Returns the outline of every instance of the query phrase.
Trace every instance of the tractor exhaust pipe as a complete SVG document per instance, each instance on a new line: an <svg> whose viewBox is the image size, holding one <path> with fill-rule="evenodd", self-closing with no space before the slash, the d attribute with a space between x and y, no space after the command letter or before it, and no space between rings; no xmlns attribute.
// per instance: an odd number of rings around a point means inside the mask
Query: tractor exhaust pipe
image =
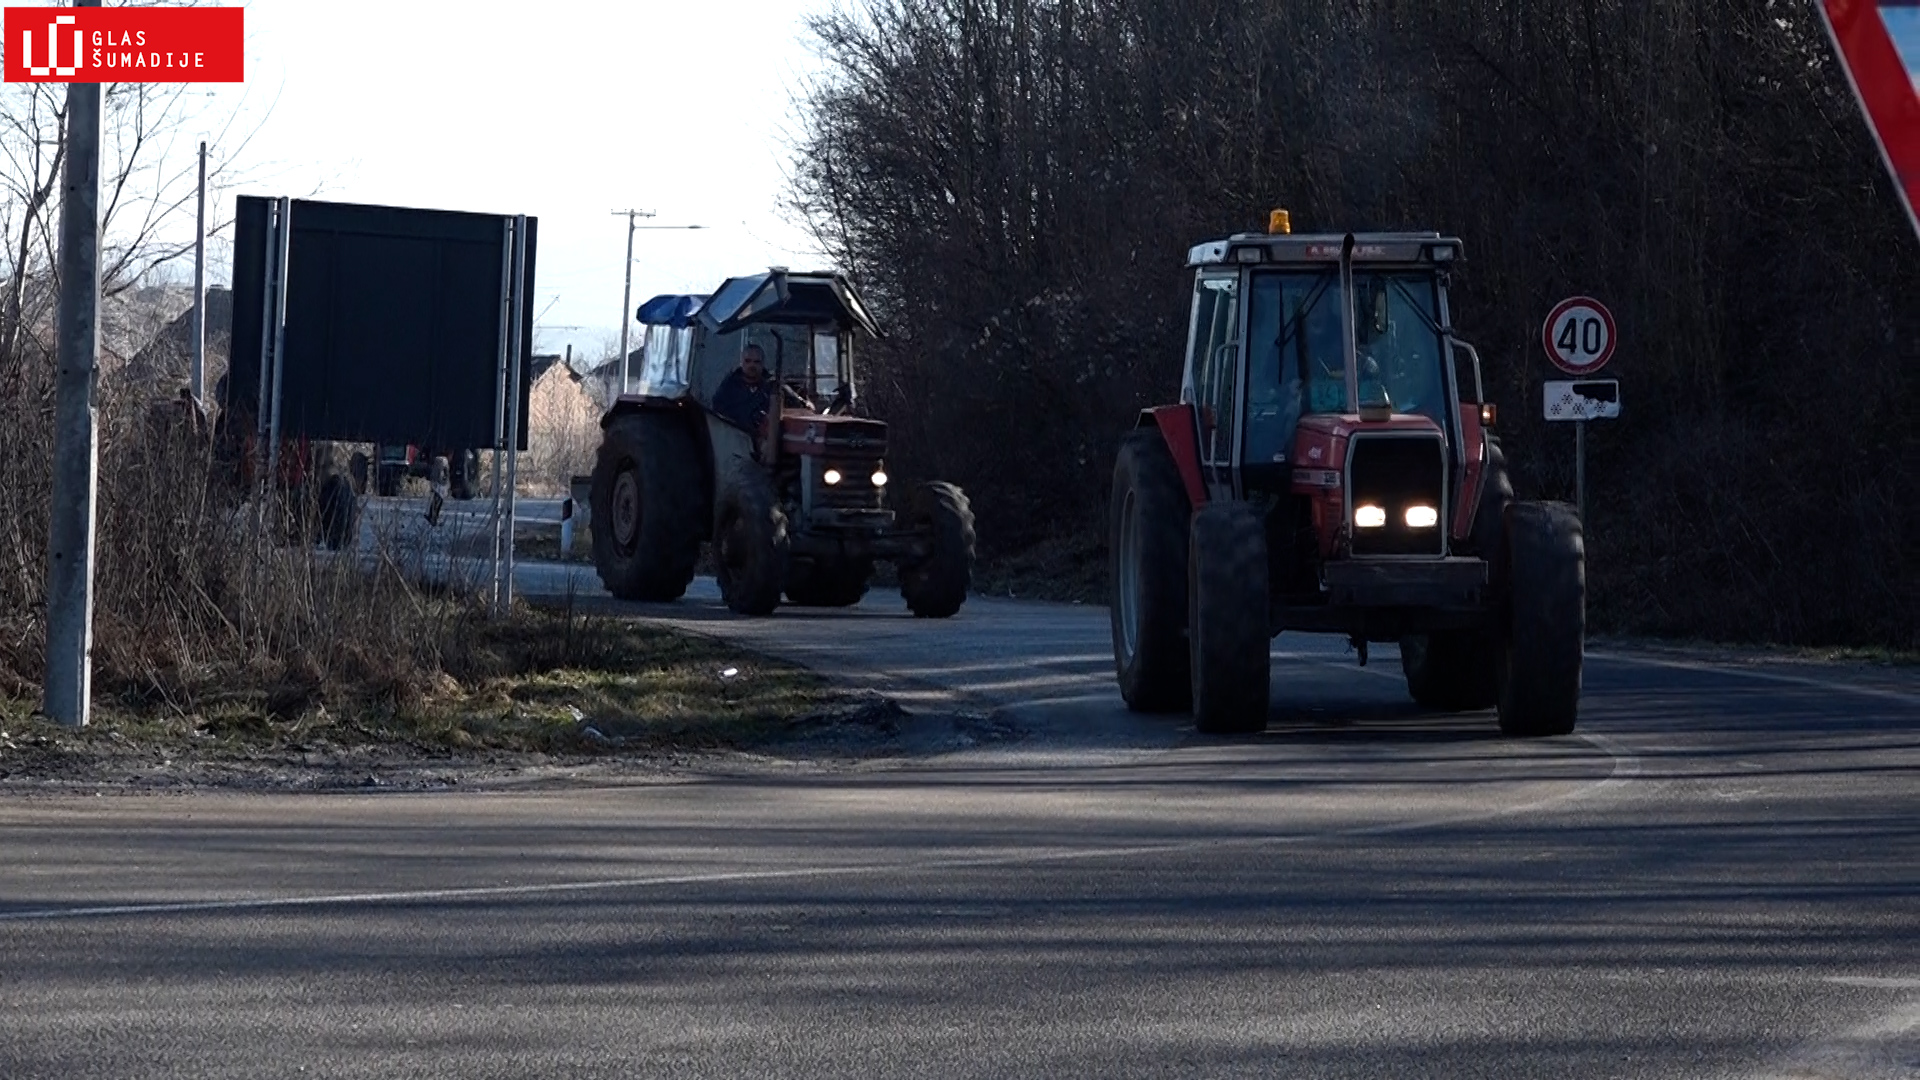
<svg viewBox="0 0 1920 1080"><path fill-rule="evenodd" d="M1353 267L1353 254L1356 242L1355 234L1347 233L1343 241L1340 265L1340 283L1342 294L1343 343L1347 412L1359 411L1359 387Z"/></svg>

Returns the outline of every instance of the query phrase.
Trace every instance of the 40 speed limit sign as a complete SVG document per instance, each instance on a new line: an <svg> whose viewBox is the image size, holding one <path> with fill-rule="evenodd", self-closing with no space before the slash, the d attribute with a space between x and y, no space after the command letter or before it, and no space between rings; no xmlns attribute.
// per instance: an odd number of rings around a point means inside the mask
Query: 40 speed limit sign
<svg viewBox="0 0 1920 1080"><path fill-rule="evenodd" d="M1563 301L1553 309L1544 326L1543 341L1549 359L1561 370L1576 376L1588 376L1600 370L1612 356L1617 340L1617 328L1611 312L1598 301L1588 297L1575 297Z"/></svg>

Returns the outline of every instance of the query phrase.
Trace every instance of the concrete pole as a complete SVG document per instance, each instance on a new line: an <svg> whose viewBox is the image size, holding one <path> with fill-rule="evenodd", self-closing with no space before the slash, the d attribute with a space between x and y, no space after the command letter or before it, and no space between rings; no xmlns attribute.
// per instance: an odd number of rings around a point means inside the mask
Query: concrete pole
<svg viewBox="0 0 1920 1080"><path fill-rule="evenodd" d="M205 336L205 213L206 191L206 142L199 143L199 171L197 205L195 256L195 292L192 321L192 361L190 383L190 392L198 405L204 402Z"/></svg>
<svg viewBox="0 0 1920 1080"><path fill-rule="evenodd" d="M96 414L100 253L99 184L101 88L98 83L68 84L67 142L60 227L60 287L56 323L58 359L50 541L47 594L48 615L44 710L52 721L75 729L88 723L91 700L91 641L96 533L97 455ZM99 0L76 0L76 6L99 7Z"/></svg>
<svg viewBox="0 0 1920 1080"><path fill-rule="evenodd" d="M619 395L625 395L629 385L629 330L634 314L631 303L631 278L633 237L636 217L655 217L655 212L629 209L624 211L613 211L616 216L624 214L627 218L628 228L626 250L620 344L620 372Z"/></svg>

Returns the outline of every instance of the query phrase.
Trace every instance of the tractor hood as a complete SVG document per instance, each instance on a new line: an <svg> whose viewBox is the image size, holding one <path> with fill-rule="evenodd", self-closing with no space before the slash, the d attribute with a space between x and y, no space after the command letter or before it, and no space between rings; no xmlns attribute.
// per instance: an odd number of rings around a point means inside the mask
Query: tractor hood
<svg viewBox="0 0 1920 1080"><path fill-rule="evenodd" d="M751 324L776 323L807 325L832 324L842 329L859 329L876 338L883 335L850 282L838 272L794 273L778 268L763 274L728 279L706 300L696 316L715 333L729 333Z"/></svg>

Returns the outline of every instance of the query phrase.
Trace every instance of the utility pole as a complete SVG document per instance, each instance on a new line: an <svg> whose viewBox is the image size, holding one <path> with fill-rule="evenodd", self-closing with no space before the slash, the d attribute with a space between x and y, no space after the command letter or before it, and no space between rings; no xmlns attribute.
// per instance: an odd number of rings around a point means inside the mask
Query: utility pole
<svg viewBox="0 0 1920 1080"><path fill-rule="evenodd" d="M68 116L60 230L60 286L56 322L58 365L47 602L48 612L44 713L56 723L75 728L87 725L90 711L92 629L97 471L96 394L100 281L99 186L101 86L97 83L70 83L67 92ZM101 0L75 0L75 7L98 7Z"/></svg>
<svg viewBox="0 0 1920 1080"><path fill-rule="evenodd" d="M204 407L205 325L205 235L206 170L206 142L199 143L199 162L195 256L195 291L192 320L192 363L190 381L190 391L197 407Z"/></svg>
<svg viewBox="0 0 1920 1080"><path fill-rule="evenodd" d="M626 215L628 222L627 247L620 341L620 381L617 395L627 393L629 370L629 329L635 314L631 304L631 283L633 259L633 233L639 229L682 230L699 230L707 227L699 224L689 225L644 226L635 224L635 217L654 218L657 212L628 209L612 211L615 216Z"/></svg>
<svg viewBox="0 0 1920 1080"><path fill-rule="evenodd" d="M620 344L620 373L619 394L625 394L628 388L629 370L629 328L634 316L631 303L632 251L636 217L654 218L657 212L628 209L624 211L612 211L616 215L624 214L627 218L628 228L626 247L625 284L623 292Z"/></svg>

